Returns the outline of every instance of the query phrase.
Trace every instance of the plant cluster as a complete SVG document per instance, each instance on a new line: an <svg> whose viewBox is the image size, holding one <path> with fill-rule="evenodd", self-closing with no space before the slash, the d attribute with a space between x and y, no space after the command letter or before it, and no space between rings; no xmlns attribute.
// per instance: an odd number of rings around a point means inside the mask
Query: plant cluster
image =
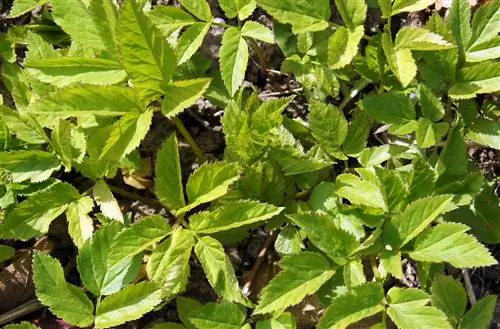
<svg viewBox="0 0 500 329"><path fill-rule="evenodd" d="M145 0L60 0L15 0L8 17L19 17L37 8L38 15L27 25L12 26L0 38L2 79L9 93L0 106L0 239L25 241L46 235L53 220L63 215L77 252L76 264L81 281L69 283L59 260L43 252L33 253L33 276L37 298L56 316L77 327L109 328L134 320L174 300L182 323L156 323L153 329L294 329L297 325L289 308L313 294L325 310L317 329L341 329L375 315L374 329L388 328L392 323L401 329L488 329L497 297L485 296L469 309L466 291L452 270L497 265L485 244L500 244L500 219L494 181L489 181L467 156L470 145L500 149L499 108L494 93L500 91L500 0L492 0L472 9L467 0L454 0L446 16L436 11L420 26L394 26L397 15L424 10L436 1L427 0L334 0L219 0L218 4L231 24L215 20L207 0L179 0L181 6L154 5ZM156 214L134 221L121 209L115 195L125 193L109 182L118 175L142 170L140 146L156 115L168 117L192 148L201 165L183 182L176 133L167 138L155 155L153 192L169 216ZM242 289L224 246L246 236L249 230L260 226L274 235L281 271L261 290L259 300L250 300ZM297 79L309 116L293 119L283 114L298 98L293 96L262 100L252 88L243 87L251 52L263 60L262 44L277 44L285 57L279 70ZM222 161L208 162L178 115L203 97L224 108L222 123L226 146ZM220 300L205 304L182 296L190 277L190 261L195 257ZM219 55L220 71L199 50L212 27L224 29ZM419 288L408 288L399 283L404 277L402 260L411 261L418 270ZM384 24L370 31L365 26L368 8L381 14ZM273 17L272 29L252 19L256 9ZM0 261L5 263L15 254L11 247L0 244ZM34 328L32 324L22 323L5 328ZM333 23L332 12L341 19L342 24Z"/></svg>

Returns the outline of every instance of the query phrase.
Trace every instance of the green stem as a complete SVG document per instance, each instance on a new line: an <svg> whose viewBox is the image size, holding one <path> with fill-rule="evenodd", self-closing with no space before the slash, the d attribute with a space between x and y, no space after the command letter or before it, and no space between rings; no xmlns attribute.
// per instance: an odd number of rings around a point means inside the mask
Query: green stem
<svg viewBox="0 0 500 329"><path fill-rule="evenodd" d="M384 309L384 310L382 314L382 323L384 328L387 328L387 313L385 308ZM384 306L385 307L385 304Z"/></svg>
<svg viewBox="0 0 500 329"><path fill-rule="evenodd" d="M370 81L363 78L361 78L353 87L353 88L349 93L343 100L339 106L339 109L342 110L351 102L353 98L357 96L361 90L362 90L367 86L369 85Z"/></svg>
<svg viewBox="0 0 500 329"><path fill-rule="evenodd" d="M379 273L377 265L376 263L376 260L374 256L371 256L370 259L370 261L373 273L375 278L377 282L381 281L380 271Z"/></svg>
<svg viewBox="0 0 500 329"><path fill-rule="evenodd" d="M234 27L228 24L222 23L213 22L210 24L217 26L223 27L225 28L229 28Z"/></svg>
<svg viewBox="0 0 500 329"><path fill-rule="evenodd" d="M172 123L173 123L182 135L187 143L189 144L192 150L197 158L199 162L203 163L207 161L206 157L205 156L197 143L181 121L178 117L175 117L171 118Z"/></svg>
<svg viewBox="0 0 500 329"><path fill-rule="evenodd" d="M255 51L259 59L259 63L263 71L267 71L267 60L265 56L264 52L254 39L249 38L248 41L249 39L250 44Z"/></svg>

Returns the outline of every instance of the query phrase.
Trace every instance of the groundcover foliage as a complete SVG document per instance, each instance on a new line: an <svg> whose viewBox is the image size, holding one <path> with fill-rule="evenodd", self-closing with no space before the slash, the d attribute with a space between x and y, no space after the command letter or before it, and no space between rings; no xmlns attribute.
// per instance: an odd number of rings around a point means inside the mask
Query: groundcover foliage
<svg viewBox="0 0 500 329"><path fill-rule="evenodd" d="M15 0L9 16L15 18L43 5L40 17L29 25L13 27L0 38L3 80L14 102L0 104L0 175L1 239L27 240L45 235L54 219L64 215L77 252L78 282L68 283L60 261L43 252L33 254L33 275L37 298L58 317L78 327L108 328L133 320L175 299L182 323L155 324L154 329L187 329L296 328L296 322L288 308L315 294L325 310L317 329L341 329L368 317L379 315L372 329L388 328L390 321L401 329L487 329L497 300L489 295L470 308L464 286L450 271L498 264L485 245L500 243L499 209L493 186L468 158L467 147L472 143L500 150L499 110L490 94L500 91L500 0L492 0L472 9L467 0L454 0L446 16L435 11L421 26L391 27L391 16L427 9L435 1L419 0L355 0L219 0L220 7L233 24L216 21L206 0L180 0L181 6L153 5L145 0L70 0ZM154 114L170 118L203 163L183 182L176 133L165 140L156 154L153 192L171 216L152 215L133 222L121 210L115 196L122 193L108 182L120 172L140 170L139 146L150 128ZM274 247L281 257L278 273L252 302L243 291L223 245L228 239L261 225L277 236ZM242 88L251 52L259 53L262 43L276 43L286 55L280 70L296 77L309 108L308 120L291 119L282 114L295 97L260 100L251 88ZM226 145L223 161L207 162L177 116L203 96L225 108L222 121ZM207 278L220 300L205 304L181 296L190 278L189 261L194 258L201 263ZM198 49L212 26L224 29L219 55L220 71L213 71ZM402 259L411 260L418 269L419 288L406 288L396 279L404 279ZM376 31L364 29L368 6L379 11L385 23ZM264 11L274 19L272 29L251 19L255 10ZM0 246L0 261L6 261L14 254L9 246ZM92 182L86 191L67 177ZM28 49L20 62L14 50L21 45ZM5 328L35 328L25 322ZM341 17L342 24L333 23L332 13Z"/></svg>

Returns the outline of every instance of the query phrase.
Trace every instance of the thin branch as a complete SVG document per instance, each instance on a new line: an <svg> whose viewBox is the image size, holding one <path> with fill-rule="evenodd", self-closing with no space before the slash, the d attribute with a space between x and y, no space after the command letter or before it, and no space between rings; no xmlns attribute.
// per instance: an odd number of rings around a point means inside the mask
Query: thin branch
<svg viewBox="0 0 500 329"><path fill-rule="evenodd" d="M37 299L32 299L20 305L15 308L4 313L0 315L0 326L13 321L19 318L23 317L44 307Z"/></svg>
<svg viewBox="0 0 500 329"><path fill-rule="evenodd" d="M463 276L466 289L469 299L470 303L472 306L476 304L477 302L476 296L475 296L472 285L470 277L467 269L462 269L462 274Z"/></svg>
<svg viewBox="0 0 500 329"><path fill-rule="evenodd" d="M259 94L259 97L278 97L293 94L295 94L303 91L303 88L295 88L295 89L280 91L282 92L273 92L263 93Z"/></svg>
<svg viewBox="0 0 500 329"><path fill-rule="evenodd" d="M174 117L170 119L172 120L171 121L176 127L182 135L187 143L189 144L192 150L200 163L203 163L207 161L207 159L203 153L201 149L195 140L178 117Z"/></svg>
<svg viewBox="0 0 500 329"><path fill-rule="evenodd" d="M366 79L362 78L353 86L353 88L349 93L343 100L339 106L339 109L342 110L352 101L354 97L356 97L359 93L363 89L370 84L370 81Z"/></svg>

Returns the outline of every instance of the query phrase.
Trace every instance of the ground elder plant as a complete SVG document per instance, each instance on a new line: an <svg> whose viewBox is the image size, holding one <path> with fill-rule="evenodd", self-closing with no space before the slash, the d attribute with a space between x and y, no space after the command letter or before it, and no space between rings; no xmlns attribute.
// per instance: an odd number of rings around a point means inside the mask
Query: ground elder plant
<svg viewBox="0 0 500 329"><path fill-rule="evenodd" d="M14 0L7 18L32 17L29 24L11 26L0 38L1 73L4 87L0 121L0 266L7 266L15 253L16 241L25 241L24 247L49 234L54 220L65 217L74 248L76 280L56 256L42 251L33 252L32 269L36 298L58 318L76 327L111 328L139 318L168 304L176 306L180 322L150 323L149 329L293 329L298 327L293 306L313 297L322 310L316 329L343 329L369 319L371 329L488 329L497 300L493 294L474 301L466 270L498 264L488 248L500 243L500 212L494 180L487 179L467 154L471 146L500 149L498 93L500 89L500 0L490 0L472 8L467 0L453 0L450 9L434 10L434 1L422 0L218 0L182 0L165 5L144 0ZM142 192L114 186L126 173L141 171L141 146L155 119L165 117L177 128L154 153L154 202L165 210L139 219L120 207L121 198L141 198ZM224 246L241 240L259 226L269 234L269 247L279 255L279 270L253 299L235 271ZM203 98L225 110L221 119L226 149L218 161L208 161L179 115ZM251 66L295 79L300 86L273 97L260 97L256 88L243 83ZM218 299L204 304L184 294L193 262L198 262ZM178 137L189 144L200 166L183 178ZM211 28L223 31L217 63L200 49ZM266 68L265 46L275 44L284 56L280 68ZM404 263L417 268L418 280L416 286L405 285ZM424 13L420 26L399 24L411 12ZM300 118L292 118L287 110L300 102L308 112ZM377 27L366 29L369 13L382 17ZM26 321L5 328L36 328ZM228 19L224 23L212 16L216 9ZM263 15L273 20L265 23L257 19Z"/></svg>

